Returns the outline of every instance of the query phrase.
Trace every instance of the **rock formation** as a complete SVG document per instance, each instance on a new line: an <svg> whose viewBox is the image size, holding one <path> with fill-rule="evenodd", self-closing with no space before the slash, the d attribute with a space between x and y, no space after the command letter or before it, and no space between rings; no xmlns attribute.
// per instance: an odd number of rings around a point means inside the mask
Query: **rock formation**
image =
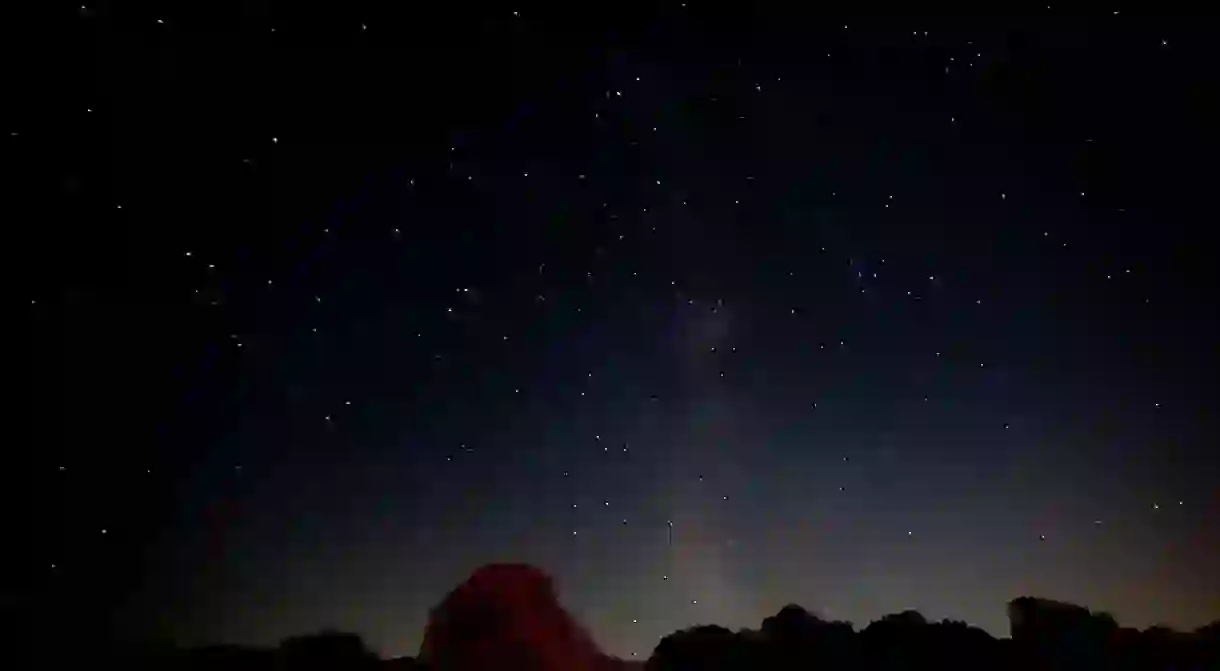
<svg viewBox="0 0 1220 671"><path fill-rule="evenodd" d="M476 671L510 669L525 671L618 671L625 666L623 661L604 655L591 637L559 603L550 577L538 568L522 564L491 564L478 569L463 583L449 593L431 612L418 658L436 671Z"/></svg>

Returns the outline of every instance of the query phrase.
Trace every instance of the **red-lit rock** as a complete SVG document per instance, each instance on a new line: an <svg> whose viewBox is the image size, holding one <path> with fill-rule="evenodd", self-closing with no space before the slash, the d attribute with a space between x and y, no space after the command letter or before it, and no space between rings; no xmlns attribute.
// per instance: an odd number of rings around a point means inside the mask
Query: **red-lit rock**
<svg viewBox="0 0 1220 671"><path fill-rule="evenodd" d="M435 671L475 671L511 669L525 671L617 671L624 668L624 662L603 654L592 638L559 603L550 577L535 567L522 564L491 564L476 570L468 580L450 592L431 612L419 658Z"/></svg>

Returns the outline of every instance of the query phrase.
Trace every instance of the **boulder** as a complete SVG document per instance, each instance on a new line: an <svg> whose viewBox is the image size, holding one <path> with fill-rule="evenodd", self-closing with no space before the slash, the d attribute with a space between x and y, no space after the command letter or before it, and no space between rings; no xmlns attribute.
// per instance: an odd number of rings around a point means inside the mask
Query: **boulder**
<svg viewBox="0 0 1220 671"><path fill-rule="evenodd" d="M620 671L625 663L603 653L588 633L559 603L551 578L539 568L523 564L492 564L477 569L467 580L447 594L431 611L418 659L435 671L488 671L506 669L526 671Z"/></svg>

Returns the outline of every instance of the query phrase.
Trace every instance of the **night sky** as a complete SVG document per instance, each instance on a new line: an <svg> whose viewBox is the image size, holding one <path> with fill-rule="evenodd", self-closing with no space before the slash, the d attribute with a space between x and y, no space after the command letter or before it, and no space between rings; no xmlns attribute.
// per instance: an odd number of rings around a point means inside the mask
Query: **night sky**
<svg viewBox="0 0 1220 671"><path fill-rule="evenodd" d="M42 640L55 645L111 636L260 644L330 626L357 632L385 656L417 652L429 608L481 563L527 561L553 574L561 599L611 654L647 656L661 636L700 622L753 628L789 601L858 626L906 607L1007 635L1006 601L1028 594L1110 610L1124 625L1194 628L1220 615L1220 556L1215 212L1218 100L1213 20L1165 20L1119 5L1089 14L964 19L803 16L672 1L635 13L581 3L569 10L346 2L307 15L294 3L68 5L18 66L2 148L10 167L7 250L29 333L30 436L10 478L28 492L12 582Z"/></svg>

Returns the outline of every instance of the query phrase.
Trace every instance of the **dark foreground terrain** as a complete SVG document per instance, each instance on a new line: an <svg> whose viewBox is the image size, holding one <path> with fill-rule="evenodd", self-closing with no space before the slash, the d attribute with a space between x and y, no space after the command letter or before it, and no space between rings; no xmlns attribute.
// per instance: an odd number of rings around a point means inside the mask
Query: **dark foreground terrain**
<svg viewBox="0 0 1220 671"><path fill-rule="evenodd" d="M273 649L226 646L187 649L149 645L115 645L105 650L68 650L46 654L45 660L34 660L36 668L79 668L86 657L98 668L121 670L164 669L178 671L412 671L416 669L578 671L609 671L615 669L949 669L1045 669L1220 670L1220 621L1187 633L1157 626L1143 630L1121 627L1111 616L1071 604L1024 596L1009 603L1010 637L998 639L976 627L953 621L930 622L914 610L888 615L857 631L851 623L821 620L797 605L788 605L753 629L733 631L714 625L699 625L662 638L646 661L624 661L605 655L585 630L561 606L545 573L529 566L495 565L481 568L433 609L418 656L382 659L366 647L358 634L328 631L286 639Z"/></svg>

